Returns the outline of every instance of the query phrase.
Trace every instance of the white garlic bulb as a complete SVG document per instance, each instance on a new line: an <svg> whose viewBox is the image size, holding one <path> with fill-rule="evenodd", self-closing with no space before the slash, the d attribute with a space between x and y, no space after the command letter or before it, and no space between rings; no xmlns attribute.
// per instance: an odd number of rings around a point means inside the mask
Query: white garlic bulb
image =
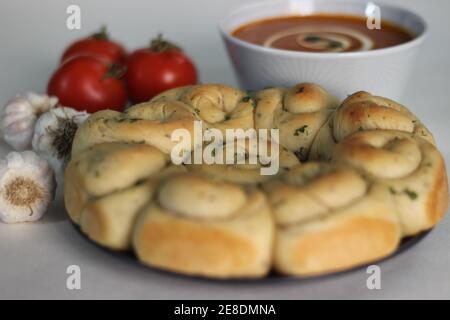
<svg viewBox="0 0 450 320"><path fill-rule="evenodd" d="M17 152L13 151L8 154L5 159L0 160L0 220L6 223L13 223L20 222L35 221L39 219L43 216L54 197L56 185L53 172L47 161L38 156L35 152L29 151Z"/></svg>
<svg viewBox="0 0 450 320"><path fill-rule="evenodd" d="M79 126L86 120L89 115L87 112L82 112L66 107L60 107L49 110L40 116L35 125L32 141L33 150L42 157L47 160L57 176L61 173L70 155L73 140L75 133Z"/></svg>
<svg viewBox="0 0 450 320"><path fill-rule="evenodd" d="M22 96L18 96L5 105L0 115L0 130L2 133L4 141L14 149L19 151L27 149L31 147L31 140L33 135L35 123L40 114L56 106L59 98L30 92Z"/></svg>

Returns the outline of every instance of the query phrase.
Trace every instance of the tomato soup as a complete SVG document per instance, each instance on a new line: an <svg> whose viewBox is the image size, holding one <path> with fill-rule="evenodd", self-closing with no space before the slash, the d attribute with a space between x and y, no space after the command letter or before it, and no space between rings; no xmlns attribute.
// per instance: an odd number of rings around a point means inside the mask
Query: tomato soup
<svg viewBox="0 0 450 320"><path fill-rule="evenodd" d="M386 21L381 21L381 29L368 29L365 17L346 15L331 15L321 14L319 15L295 16L279 17L256 21L241 26L232 32L232 36L250 43L280 49L295 51L322 52L342 52L363 51L389 47L401 44L411 40L413 35L401 27Z"/></svg>

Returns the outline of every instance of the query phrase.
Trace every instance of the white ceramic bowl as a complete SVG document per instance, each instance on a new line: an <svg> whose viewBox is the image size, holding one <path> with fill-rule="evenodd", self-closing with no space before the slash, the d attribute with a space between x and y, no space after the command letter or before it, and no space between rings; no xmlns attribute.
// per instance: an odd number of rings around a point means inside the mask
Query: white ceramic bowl
<svg viewBox="0 0 450 320"><path fill-rule="evenodd" d="M320 84L340 99L356 91L363 90L394 99L400 98L407 83L418 49L423 41L426 34L426 24L423 19L416 14L406 9L390 5L374 2L380 9L382 20L387 20L395 23L405 28L414 34L415 38L406 43L391 47L367 51L336 53L317 53L292 51L270 48L249 43L233 37L230 33L243 24L265 18L289 15L300 15L318 13L339 13L365 16L366 9L372 2L365 0L280 0L268 2L261 2L242 6L233 11L220 22L220 30L240 84L243 89L256 90L270 86L289 86L301 82L314 82Z"/></svg>

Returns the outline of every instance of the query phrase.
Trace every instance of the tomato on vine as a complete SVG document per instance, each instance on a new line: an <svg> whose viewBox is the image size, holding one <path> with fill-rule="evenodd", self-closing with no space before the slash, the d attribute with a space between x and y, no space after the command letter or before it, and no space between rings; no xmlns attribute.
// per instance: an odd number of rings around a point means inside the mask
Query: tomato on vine
<svg viewBox="0 0 450 320"><path fill-rule="evenodd" d="M152 40L149 47L136 50L128 57L127 64L126 79L128 92L130 100L134 103L146 101L158 94L169 89L181 86L197 84L197 72L195 66L189 57L177 46L170 42L165 40L159 35L156 39Z"/></svg>
<svg viewBox="0 0 450 320"><path fill-rule="evenodd" d="M102 60L106 63L115 63L124 64L125 62L127 53L123 46L119 43L110 39L105 27L102 27L100 31L80 40L76 41L69 46L64 52L61 59L62 63L74 57L83 55L94 56Z"/></svg>
<svg viewBox="0 0 450 320"><path fill-rule="evenodd" d="M68 60L59 66L52 76L48 84L47 91L49 95L57 96L62 105L71 107L78 110L85 110L91 113L104 109L122 110L126 104L127 100L127 95L124 81L121 79L124 74L124 67L116 64L109 64L98 58L93 56L79 56Z"/></svg>

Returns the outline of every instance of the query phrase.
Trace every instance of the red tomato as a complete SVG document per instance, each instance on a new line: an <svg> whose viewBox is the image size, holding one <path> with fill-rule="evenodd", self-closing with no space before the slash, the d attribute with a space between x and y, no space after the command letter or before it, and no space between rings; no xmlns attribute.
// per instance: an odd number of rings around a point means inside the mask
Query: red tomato
<svg viewBox="0 0 450 320"><path fill-rule="evenodd" d="M65 51L61 59L61 63L71 58L82 55L86 55L95 56L103 60L107 63L125 63L126 57L126 50L118 43L109 39L109 37L106 32L106 28L104 26L100 32L94 34L86 38L78 40L70 45Z"/></svg>
<svg viewBox="0 0 450 320"><path fill-rule="evenodd" d="M170 43L164 40L160 36L155 40L153 40L150 47L137 50L128 57L126 77L128 91L130 100L134 103L146 101L158 94L169 89L181 86L197 84L197 74L195 66L190 59L181 49Z"/></svg>
<svg viewBox="0 0 450 320"><path fill-rule="evenodd" d="M91 113L103 109L107 109L122 110L126 103L127 99L126 88L124 83L120 78L124 71L123 68L116 65L108 65L98 58L89 56L79 56L71 59L60 65L51 78L48 84L47 91L49 95L53 95L58 97L61 104L67 106L80 110L86 110Z"/></svg>

